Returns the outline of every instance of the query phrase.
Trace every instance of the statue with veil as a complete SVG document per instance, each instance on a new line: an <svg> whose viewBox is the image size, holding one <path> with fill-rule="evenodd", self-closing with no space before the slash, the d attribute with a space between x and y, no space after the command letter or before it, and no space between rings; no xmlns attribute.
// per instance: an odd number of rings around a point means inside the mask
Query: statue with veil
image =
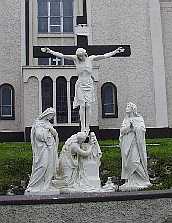
<svg viewBox="0 0 172 223"><path fill-rule="evenodd" d="M145 132L146 130L144 122L142 116L137 113L137 106L131 102L127 104L126 111L126 117L125 117L121 126L120 133L120 144L122 160L122 168L121 179L125 179L125 183L121 186L120 185L120 190L124 191L137 190L145 188L151 186L149 179L147 168L147 156L145 140Z"/></svg>
<svg viewBox="0 0 172 223"><path fill-rule="evenodd" d="M29 183L26 190L25 191L25 195L46 195L57 194L60 192L52 185L52 180L56 175L57 170L58 166L58 156L57 151L59 142L58 135L58 134L50 122L50 120L54 117L56 113L54 109L52 108L47 108L35 121L32 127L31 132L31 142L32 146L33 160L32 171Z"/></svg>

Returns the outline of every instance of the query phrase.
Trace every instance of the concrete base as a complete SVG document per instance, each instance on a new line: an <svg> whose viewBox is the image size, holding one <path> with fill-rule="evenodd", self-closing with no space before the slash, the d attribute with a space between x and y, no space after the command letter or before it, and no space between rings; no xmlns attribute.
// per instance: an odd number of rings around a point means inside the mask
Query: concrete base
<svg viewBox="0 0 172 223"><path fill-rule="evenodd" d="M25 196L21 195L15 196L0 196L0 222L7 223L50 223L54 222L61 223L84 223L88 222L95 223L113 223L117 222L122 223L141 223L172 223L172 190L166 190L164 191L150 191L128 192L88 193L78 193L64 194L49 196Z"/></svg>

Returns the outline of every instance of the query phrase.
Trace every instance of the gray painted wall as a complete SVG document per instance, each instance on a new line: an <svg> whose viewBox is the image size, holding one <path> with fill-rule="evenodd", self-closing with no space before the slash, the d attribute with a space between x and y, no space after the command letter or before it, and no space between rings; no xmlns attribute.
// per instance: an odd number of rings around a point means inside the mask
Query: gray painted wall
<svg viewBox="0 0 172 223"><path fill-rule="evenodd" d="M143 115L147 126L155 126L155 115L154 92L153 80L151 42L150 35L149 12L147 0L124 0L95 0L91 1L92 17L92 36L93 44L130 44L132 54L130 58L112 58L100 63L99 78L99 88L98 95L100 95L100 88L102 84L108 80L113 82L118 87L118 95L119 117L118 119L101 119L101 102L99 96L99 108L100 114L99 123L102 128L119 128L124 115L126 103L132 101L138 105L138 109Z"/></svg>
<svg viewBox="0 0 172 223"><path fill-rule="evenodd" d="M15 116L15 120L6 121L0 120L0 131L8 131L10 130L15 131L23 131L22 115L21 117L22 109L22 105L23 93L22 88L21 65L21 8L21 4L20 0L14 0L16 1L8 0L3 1L1 0L0 3L0 60L0 84L9 83L14 87L15 91Z"/></svg>
<svg viewBox="0 0 172 223"><path fill-rule="evenodd" d="M25 127L30 126L32 125L34 120L38 117L39 111L39 82L37 78L35 77L30 77L27 83L24 84L24 100L24 125Z"/></svg>
<svg viewBox="0 0 172 223"><path fill-rule="evenodd" d="M167 96L168 111L169 127L172 127L172 2L169 2L165 3L165 2L161 4L161 12L163 36L164 54L165 64L166 78Z"/></svg>

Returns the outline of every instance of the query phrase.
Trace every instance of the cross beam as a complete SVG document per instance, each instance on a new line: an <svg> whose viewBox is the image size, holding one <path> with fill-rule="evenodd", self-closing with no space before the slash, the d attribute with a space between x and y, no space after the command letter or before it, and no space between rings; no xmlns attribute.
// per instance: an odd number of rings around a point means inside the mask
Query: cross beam
<svg viewBox="0 0 172 223"><path fill-rule="evenodd" d="M132 54L131 53L130 45L89 45L84 47L89 55L102 55L109 52L113 51L119 47L122 47L126 50L123 52L119 53L113 56L116 57L128 57ZM41 50L42 47L47 47L54 51L56 51L62 53L66 55L74 55L76 51L79 46L34 46L33 49L33 57L36 58L45 58L54 57L53 55L45 53L44 54Z"/></svg>

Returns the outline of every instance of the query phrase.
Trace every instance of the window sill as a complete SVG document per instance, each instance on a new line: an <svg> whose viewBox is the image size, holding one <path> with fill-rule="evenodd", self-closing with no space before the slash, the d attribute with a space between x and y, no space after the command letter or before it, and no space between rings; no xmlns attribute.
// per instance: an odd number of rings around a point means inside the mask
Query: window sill
<svg viewBox="0 0 172 223"><path fill-rule="evenodd" d="M0 117L0 120L15 120L15 117Z"/></svg>
<svg viewBox="0 0 172 223"><path fill-rule="evenodd" d="M39 38L74 38L74 33L38 33L37 36Z"/></svg>
<svg viewBox="0 0 172 223"><path fill-rule="evenodd" d="M118 118L118 115L114 114L104 114L103 113L102 118Z"/></svg>

